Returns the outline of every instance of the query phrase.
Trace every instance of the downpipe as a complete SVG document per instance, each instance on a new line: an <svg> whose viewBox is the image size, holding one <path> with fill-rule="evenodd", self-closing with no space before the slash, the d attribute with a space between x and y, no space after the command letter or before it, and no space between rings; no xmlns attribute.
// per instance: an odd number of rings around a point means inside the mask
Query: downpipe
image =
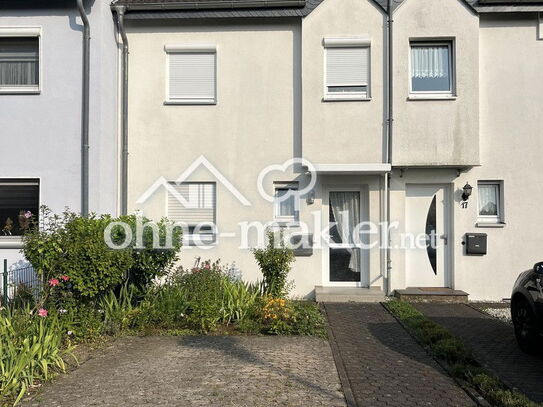
<svg viewBox="0 0 543 407"><path fill-rule="evenodd" d="M82 57L82 91L81 142L81 215L86 217L89 213L89 151L90 147L89 142L89 122L90 74L90 24L83 5L83 0L76 0L77 7L84 26L83 32Z"/></svg>
<svg viewBox="0 0 543 407"><path fill-rule="evenodd" d="M394 122L393 101L393 21L392 0L387 0L387 92L386 96L387 100L387 126L386 149L386 163L392 164L393 120ZM392 266L391 255L390 220L391 216L390 205L391 201L390 194L390 184L392 171L384 175L384 195L385 206L384 210L385 216L385 230L384 234L385 252L385 268L384 272L385 280L385 291L387 296L391 295L391 278Z"/></svg>
<svg viewBox="0 0 543 407"><path fill-rule="evenodd" d="M120 180L120 215L126 215L128 211L127 207L128 195L128 108L128 66L129 46L124 24L125 6L115 6L115 10L117 18L118 29L121 36L123 46L122 51L121 73L122 78L121 107L121 157Z"/></svg>

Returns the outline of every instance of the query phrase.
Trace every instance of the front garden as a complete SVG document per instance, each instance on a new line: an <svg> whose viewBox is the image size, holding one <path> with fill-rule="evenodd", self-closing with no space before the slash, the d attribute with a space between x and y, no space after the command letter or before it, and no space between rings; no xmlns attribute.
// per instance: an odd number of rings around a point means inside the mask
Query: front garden
<svg viewBox="0 0 543 407"><path fill-rule="evenodd" d="M267 247L253 250L255 262L263 273L259 282L244 282L219 261L199 261L191 270L175 266L181 254L181 232L178 228L169 237L169 222L165 219L157 224L158 236L162 245L170 238L174 248L166 250L153 247L153 230L148 227L138 241L136 227L139 220L133 215L115 219L107 215L84 217L68 212L57 216L43 207L38 221L29 227L23 238L23 251L44 283L39 296L30 295L23 287L19 287L12 301L0 309L0 396L5 404L16 404L31 390L65 370L66 360L72 358L77 345L120 335L189 335L193 334L310 335L325 336L325 322L316 303L288 299L288 274L295 256L281 242L280 236L269 231ZM104 232L109 226L113 243L125 242L130 235L125 227L111 227L115 222L125 222L132 231L132 241L122 249L113 250L105 243Z"/></svg>

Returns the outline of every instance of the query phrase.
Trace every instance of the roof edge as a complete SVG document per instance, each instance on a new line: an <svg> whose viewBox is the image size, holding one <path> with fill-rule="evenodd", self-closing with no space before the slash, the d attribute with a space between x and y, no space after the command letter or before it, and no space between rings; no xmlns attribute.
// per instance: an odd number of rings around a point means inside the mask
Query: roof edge
<svg viewBox="0 0 543 407"><path fill-rule="evenodd" d="M221 10L258 8L263 9L287 7L290 8L303 8L306 4L306 0L236 0L226 1L216 0L210 0L206 1L194 1L172 2L164 4L149 3L129 4L122 1L115 1L111 3L111 7L122 6L126 7L126 11L146 11L169 10Z"/></svg>

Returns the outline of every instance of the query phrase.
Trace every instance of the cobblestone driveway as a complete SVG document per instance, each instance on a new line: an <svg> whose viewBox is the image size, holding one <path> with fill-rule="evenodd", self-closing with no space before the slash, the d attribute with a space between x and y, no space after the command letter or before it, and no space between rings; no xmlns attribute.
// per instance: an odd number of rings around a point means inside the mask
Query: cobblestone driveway
<svg viewBox="0 0 543 407"><path fill-rule="evenodd" d="M326 304L325 306L333 334L358 407L385 406L475 406L474 402L439 366L387 311L379 304Z"/></svg>
<svg viewBox="0 0 543 407"><path fill-rule="evenodd" d="M507 384L525 394L533 400L539 402L543 402L543 357L524 354L518 347L516 343L512 326L482 313L465 304L429 304L416 304L415 306L429 318L441 325L451 333L463 340L468 347L474 352L475 356L479 362L494 372Z"/></svg>
<svg viewBox="0 0 543 407"><path fill-rule="evenodd" d="M117 341L107 350L97 357L88 361L72 373L61 377L43 390L28 406L147 406L154 405L181 406L249 406L346 406L329 345L326 341L317 338L297 337L128 337Z"/></svg>

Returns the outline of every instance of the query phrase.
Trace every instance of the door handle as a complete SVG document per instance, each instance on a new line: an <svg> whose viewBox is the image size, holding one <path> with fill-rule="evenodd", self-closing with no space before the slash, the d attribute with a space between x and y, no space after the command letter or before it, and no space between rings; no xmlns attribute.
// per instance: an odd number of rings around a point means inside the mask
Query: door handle
<svg viewBox="0 0 543 407"><path fill-rule="evenodd" d="M444 234L439 237L443 240L444 240L444 244L447 245L448 243L448 235Z"/></svg>

